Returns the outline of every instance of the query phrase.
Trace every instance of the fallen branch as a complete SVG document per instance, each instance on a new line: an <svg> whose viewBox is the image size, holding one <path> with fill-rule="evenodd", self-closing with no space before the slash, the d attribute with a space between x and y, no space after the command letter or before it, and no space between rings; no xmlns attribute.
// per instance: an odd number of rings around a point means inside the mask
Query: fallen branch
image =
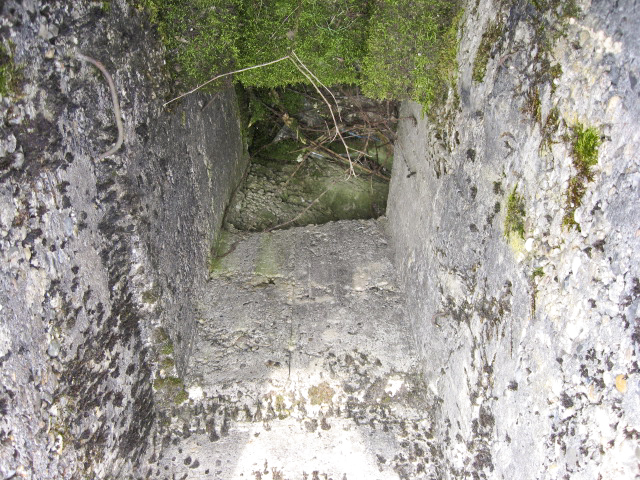
<svg viewBox="0 0 640 480"><path fill-rule="evenodd" d="M117 141L111 149L96 158L97 161L101 160L117 152L123 144L124 138L124 131L116 88L111 76L102 63L92 58L79 53L75 54L79 59L90 63L97 67L103 74L109 86L112 98L113 107L118 133Z"/></svg>
<svg viewBox="0 0 640 480"><path fill-rule="evenodd" d="M317 144L311 140L311 145L316 149L321 150L331 157L344 163L349 163L351 168L357 168L368 174L376 176L388 182L390 181L390 178L380 173L367 168L362 165L351 162L341 156L332 150L328 148L321 144Z"/></svg>

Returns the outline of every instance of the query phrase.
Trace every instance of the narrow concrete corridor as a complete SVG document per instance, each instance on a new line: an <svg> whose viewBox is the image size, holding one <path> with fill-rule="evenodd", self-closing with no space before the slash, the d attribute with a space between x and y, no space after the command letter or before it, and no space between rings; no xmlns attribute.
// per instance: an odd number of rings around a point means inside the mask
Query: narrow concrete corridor
<svg viewBox="0 0 640 480"><path fill-rule="evenodd" d="M228 240L227 253L216 261L214 273L200 306L201 317L186 384L191 401L173 409L165 426L164 445L156 477L170 479L367 479L430 478L435 472L436 447L429 441L433 437L430 398L418 372L410 328L403 315L403 297L397 286L382 220L344 221L261 234L240 234Z"/></svg>

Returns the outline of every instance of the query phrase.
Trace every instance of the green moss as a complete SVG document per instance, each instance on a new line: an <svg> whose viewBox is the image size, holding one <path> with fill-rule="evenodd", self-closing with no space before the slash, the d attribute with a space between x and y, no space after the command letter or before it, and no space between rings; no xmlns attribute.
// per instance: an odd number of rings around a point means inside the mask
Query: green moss
<svg viewBox="0 0 640 480"><path fill-rule="evenodd" d="M536 277L540 277L544 276L544 274L543 267L538 267L532 271L532 278L535 279Z"/></svg>
<svg viewBox="0 0 640 480"><path fill-rule="evenodd" d="M160 364L161 368L166 369L170 369L174 367L175 365L174 359L170 357L166 357L161 360Z"/></svg>
<svg viewBox="0 0 640 480"><path fill-rule="evenodd" d="M529 114L534 122L541 123L541 119L542 113L540 97L539 90L538 86L535 86L528 90L525 99L525 104L522 109L523 112Z"/></svg>
<svg viewBox="0 0 640 480"><path fill-rule="evenodd" d="M370 24L367 45L368 53L364 61L364 73L363 90L365 94L375 98L386 99L412 99L427 106L437 99L446 99L448 88L455 79L457 68L456 56L458 47L457 34L462 11L458 1L424 0L383 0L378 2Z"/></svg>
<svg viewBox="0 0 640 480"><path fill-rule="evenodd" d="M274 407L279 419L283 420L284 419L290 416L291 412L286 407L284 396L278 393L275 398L275 405Z"/></svg>
<svg viewBox="0 0 640 480"><path fill-rule="evenodd" d="M561 19L566 20L578 17L581 13L581 9L577 4L576 0L531 0L531 3L535 6L538 11L543 12L551 11Z"/></svg>
<svg viewBox="0 0 640 480"><path fill-rule="evenodd" d="M164 343L171 340L168 334L164 328L160 327L154 330L153 337L155 343L158 344Z"/></svg>
<svg viewBox="0 0 640 480"><path fill-rule="evenodd" d="M262 158L270 160L278 160L284 163L288 162L292 163L301 152L300 151L301 145L293 139L288 139L270 144L261 150L259 154Z"/></svg>
<svg viewBox="0 0 640 480"><path fill-rule="evenodd" d="M163 345L162 345L160 349L160 353L164 355L172 355L174 352L174 348L173 343L169 341Z"/></svg>
<svg viewBox="0 0 640 480"><path fill-rule="evenodd" d="M551 78L551 94L552 96L555 92L556 88L556 84L555 82L561 78L562 74L562 68L560 64L555 64L551 66L549 70L549 74Z"/></svg>
<svg viewBox="0 0 640 480"><path fill-rule="evenodd" d="M183 385L182 380L177 377L166 377L164 378L159 378L155 379L154 383L154 387L157 389L173 388L182 387Z"/></svg>
<svg viewBox="0 0 640 480"><path fill-rule="evenodd" d="M151 289L147 290L142 293L142 301L147 304L151 304L156 303L159 299L161 294L159 285L155 285Z"/></svg>
<svg viewBox="0 0 640 480"><path fill-rule="evenodd" d="M592 180L592 175L591 168L597 164L599 146L602 144L599 132L595 128L591 127L586 128L579 122L573 129L573 138L572 147L574 158L574 165L580 174L590 181Z"/></svg>
<svg viewBox="0 0 640 480"><path fill-rule="evenodd" d="M319 385L310 387L308 391L310 401L312 405L329 404L331 401L335 392L326 381L319 384Z"/></svg>
<svg viewBox="0 0 640 480"><path fill-rule="evenodd" d="M525 205L523 196L517 193L517 184L508 197L506 207L507 211L504 226L504 235L509 238L512 234L516 234L520 239L524 239L525 227L525 215L526 217Z"/></svg>
<svg viewBox="0 0 640 480"><path fill-rule="evenodd" d="M578 123L573 127L572 142L572 146L573 164L576 170L576 174L570 179L566 197L566 202L565 215L563 219L563 225L568 227L579 226L575 221L574 216L575 211L582 203L582 199L586 191L586 184L593 180L593 176L592 167L596 165L598 160L598 153L601 142L600 134L595 128L591 127L586 128L583 124Z"/></svg>
<svg viewBox="0 0 640 480"><path fill-rule="evenodd" d="M280 271L278 253L273 244L273 240L271 234L266 234L261 237L261 244L255 268L255 274L261 276L270 278L277 277Z"/></svg>
<svg viewBox="0 0 640 480"><path fill-rule="evenodd" d="M188 399L188 394L184 388L184 383L179 377L168 376L170 377L158 378L155 379L153 385L154 389L160 394L163 401L170 402L177 404L181 404Z"/></svg>
<svg viewBox="0 0 640 480"><path fill-rule="evenodd" d="M146 0L148 6L171 55L172 62L180 67L191 83L201 83L217 73L249 67L283 57L293 50L312 71L327 84L355 83L360 60L364 54L365 39L371 2L355 0L331 0L319 2L312 0L277 0L270 2L256 2L249 0L196 0L188 2L179 0ZM237 75L236 79L248 86L271 87L307 81L291 62L285 61L264 68L248 71Z"/></svg>
<svg viewBox="0 0 640 480"><path fill-rule="evenodd" d="M388 184L384 182L369 180L368 184L357 178L352 178L341 182L335 183L327 194L323 199L323 204L327 206L329 210L331 218L343 220L363 218L369 218L377 215L372 215L372 208L376 207L383 211L386 209L386 198L388 194Z"/></svg>
<svg viewBox="0 0 640 480"><path fill-rule="evenodd" d="M546 120L541 132L542 140L540 146L540 150L550 149L554 133L556 132L559 126L560 120L560 114L558 108L554 106L549 113Z"/></svg>
<svg viewBox="0 0 640 480"><path fill-rule="evenodd" d="M326 85L360 84L368 95L379 98L412 98L426 104L440 97L454 77L456 72L457 32L460 13L460 0L275 0L271 2L257 2L250 0L143 0L169 52L169 61L188 84L202 83L217 74L254 66L286 56L293 50L310 70ZM308 82L291 61L282 61L264 68L252 69L235 75L233 79L249 86L270 88Z"/></svg>
<svg viewBox="0 0 640 480"><path fill-rule="evenodd" d="M173 399L174 403L177 405L179 405L188 400L189 396L185 389L183 389L176 393L176 394Z"/></svg>
<svg viewBox="0 0 640 480"><path fill-rule="evenodd" d="M6 97L9 96L15 96L19 91L21 83L23 79L22 69L14 63L13 56L13 44L9 41L8 47L0 43L0 96Z"/></svg>
<svg viewBox="0 0 640 480"><path fill-rule="evenodd" d="M154 331L154 342L156 345L157 351L162 355L172 355L174 352L174 347L170 337L164 328L160 327Z"/></svg>
<svg viewBox="0 0 640 480"><path fill-rule="evenodd" d="M482 36L474 61L472 73L472 79L477 82L482 82L484 79L488 62L491 56L491 52L494 45L502 36L504 28L504 24L500 22L490 22Z"/></svg>

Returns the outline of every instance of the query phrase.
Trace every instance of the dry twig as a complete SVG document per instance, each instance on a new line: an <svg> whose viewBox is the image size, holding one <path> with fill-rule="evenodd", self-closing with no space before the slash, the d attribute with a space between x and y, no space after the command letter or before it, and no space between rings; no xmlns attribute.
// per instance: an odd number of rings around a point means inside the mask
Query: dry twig
<svg viewBox="0 0 640 480"><path fill-rule="evenodd" d="M330 93L337 105L337 101L331 91L321 82L317 78L299 58L293 50L291 54L269 62L241 69L215 76L189 91L174 98L163 104L165 107L171 103L193 93L214 81L223 77L250 70L265 67L288 59L312 85L328 107L336 130L336 134L344 145L349 164L349 176L356 176L352 159L349 153L350 149L346 143L340 131L337 121L330 103L320 89L317 84L318 83Z"/></svg>
<svg viewBox="0 0 640 480"><path fill-rule="evenodd" d="M98 161L115 153L119 150L123 143L124 139L124 131L116 88L111 76L102 63L92 58L79 53L75 54L79 59L90 63L97 67L101 71L108 83L112 97L113 107L118 133L117 140L113 147L106 152L98 156L96 159Z"/></svg>

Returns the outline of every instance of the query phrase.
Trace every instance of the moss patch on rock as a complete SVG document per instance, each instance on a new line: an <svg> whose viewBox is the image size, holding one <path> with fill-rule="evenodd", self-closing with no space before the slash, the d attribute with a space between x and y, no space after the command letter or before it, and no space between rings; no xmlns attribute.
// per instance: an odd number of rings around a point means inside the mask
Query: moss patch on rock
<svg viewBox="0 0 640 480"><path fill-rule="evenodd" d="M183 381L180 378L172 376L161 378L156 378L154 381L153 386L162 401L178 405L184 402L188 399L188 394L185 389Z"/></svg>
<svg viewBox="0 0 640 480"><path fill-rule="evenodd" d="M320 384L310 387L308 392L311 405L315 405L328 404L330 403L336 391L326 382L320 383Z"/></svg>
<svg viewBox="0 0 640 480"><path fill-rule="evenodd" d="M515 234L519 239L524 239L525 227L525 220L526 212L525 208L524 197L517 192L517 186L515 186L507 199L506 209L507 209L504 226L504 233L507 238Z"/></svg>
<svg viewBox="0 0 640 480"><path fill-rule="evenodd" d="M12 44L9 42L7 47L0 42L0 97L13 96L17 94L20 88L20 84L22 80L22 69L14 63L12 48Z"/></svg>
<svg viewBox="0 0 640 480"><path fill-rule="evenodd" d="M252 67L284 57L294 51L304 63L325 85L359 84L368 95L377 98L413 99L428 105L443 92L456 71L457 32L461 1L455 0L328 0L320 2L313 0L279 0L259 3L247 0L197 0L190 2L175 0L141 0L149 11L167 48L169 60L180 79L191 85L202 83L217 74ZM243 71L233 77L247 86L270 88L308 82L291 61L282 61L265 67Z"/></svg>
<svg viewBox="0 0 640 480"><path fill-rule="evenodd" d="M563 225L570 227L579 227L574 217L575 211L582 204L582 200L586 192L586 184L593 180L593 173L592 168L597 164L598 158L598 151L602 142L598 131L593 127L585 127L582 123L577 123L572 130L572 147L573 163L576 173L569 181L568 189L566 195L566 204L565 215L563 219Z"/></svg>
<svg viewBox="0 0 640 480"><path fill-rule="evenodd" d="M484 79L488 62L491 57L491 53L494 46L502 36L504 29L504 24L500 22L490 22L487 26L482 36L474 61L472 73L472 79L477 82L482 82Z"/></svg>

